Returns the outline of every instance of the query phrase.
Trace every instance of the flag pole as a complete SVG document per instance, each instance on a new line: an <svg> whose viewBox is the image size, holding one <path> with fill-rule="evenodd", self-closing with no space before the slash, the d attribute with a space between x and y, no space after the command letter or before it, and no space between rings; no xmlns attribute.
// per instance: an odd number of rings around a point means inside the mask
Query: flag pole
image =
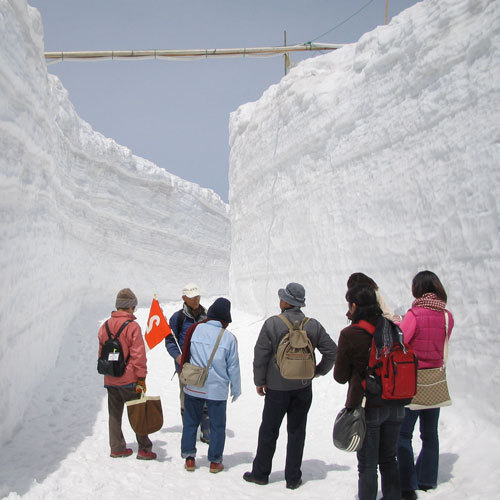
<svg viewBox="0 0 500 500"><path fill-rule="evenodd" d="M181 354L182 354L182 350L175 335L175 333L176 332L172 331L172 335L177 346Z"/></svg>

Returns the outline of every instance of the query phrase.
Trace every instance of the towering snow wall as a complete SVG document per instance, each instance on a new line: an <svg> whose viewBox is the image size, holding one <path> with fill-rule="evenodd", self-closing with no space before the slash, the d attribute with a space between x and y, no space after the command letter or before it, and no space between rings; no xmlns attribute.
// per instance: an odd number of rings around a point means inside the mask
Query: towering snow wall
<svg viewBox="0 0 500 500"><path fill-rule="evenodd" d="M178 299L185 281L196 280L207 294L227 294L230 241L228 207L215 193L177 178L99 134L77 116L59 79L47 73L43 52L43 35L40 15L23 0L0 0L0 265L2 278L0 288L0 377L2 381L1 430L0 441L7 440L20 421L32 391L55 362L63 334L75 327L77 318L95 337L99 319L113 309L116 292L123 287L133 288L143 306L149 305L155 291L161 300Z"/></svg>
<svg viewBox="0 0 500 500"><path fill-rule="evenodd" d="M499 214L500 184L500 2L489 0L426 0L403 12L388 25L380 27L338 51L303 62L254 103L245 104L230 116L230 196L232 235L230 278L231 296L236 303L265 316L278 310L277 289L292 280L305 284L308 306L304 312L319 318L336 339L345 322L346 305L344 297L348 275L359 270L374 278L390 306L403 313L411 304L410 282L415 273L426 268L438 273L449 293L449 306L456 316L455 342L464 344L463 352L480 350L491 356L489 365L471 368L472 359L452 359L457 377L465 377L463 387L473 387L487 372L499 386L497 313L500 303L498 280L500 275Z"/></svg>

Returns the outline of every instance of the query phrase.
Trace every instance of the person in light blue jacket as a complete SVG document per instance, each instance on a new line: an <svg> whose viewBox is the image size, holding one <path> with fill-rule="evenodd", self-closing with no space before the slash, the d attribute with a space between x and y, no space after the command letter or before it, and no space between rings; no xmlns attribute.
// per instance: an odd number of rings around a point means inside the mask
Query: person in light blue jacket
<svg viewBox="0 0 500 500"><path fill-rule="evenodd" d="M206 320L193 326L192 332L187 333L181 363L188 361L192 364L206 367L221 330L224 329L221 339L209 369L208 377L203 388L187 385L183 388L185 393L183 431L181 442L181 455L185 460L185 468L189 471L195 471L196 443L196 432L201 420L203 408L205 402L208 409L210 425L210 441L208 451L208 458L210 462L210 472L217 473L225 469L222 463L225 441L226 419L226 407L229 389L233 402L241 395L241 379L236 336L224 328L231 322L230 301L224 298L219 298L208 308Z"/></svg>

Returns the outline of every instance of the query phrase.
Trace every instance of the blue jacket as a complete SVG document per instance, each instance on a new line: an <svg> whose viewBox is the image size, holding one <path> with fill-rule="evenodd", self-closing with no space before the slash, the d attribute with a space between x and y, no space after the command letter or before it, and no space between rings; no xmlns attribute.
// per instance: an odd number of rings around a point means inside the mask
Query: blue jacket
<svg viewBox="0 0 500 500"><path fill-rule="evenodd" d="M238 398L241 393L241 381L237 342L235 336L226 329L221 339L219 345L209 369L209 373L204 387L184 386L184 392L190 396L213 400L227 400L229 385L231 385L231 395ZM190 353L190 363L200 366L207 366L211 354L214 347L222 326L218 320L211 320L197 326L191 338Z"/></svg>
<svg viewBox="0 0 500 500"><path fill-rule="evenodd" d="M175 312L170 318L169 323L173 335L170 335L165 338L165 346L170 356L175 360L181 353L173 337L174 336L176 337L181 349L183 348L186 333L189 328L195 321L189 308L184 303L183 309ZM206 311L204 307L200 305L201 309L198 319L200 321L206 319ZM182 311L184 315L184 320L179 332L178 330L178 316ZM179 371L179 365L175 362L175 368L178 373Z"/></svg>

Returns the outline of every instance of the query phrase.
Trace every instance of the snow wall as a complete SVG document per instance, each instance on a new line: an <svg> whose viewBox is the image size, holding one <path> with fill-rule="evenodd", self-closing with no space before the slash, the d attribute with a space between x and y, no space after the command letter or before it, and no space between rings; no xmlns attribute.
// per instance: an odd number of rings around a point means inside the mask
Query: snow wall
<svg viewBox="0 0 500 500"><path fill-rule="evenodd" d="M56 361L63 335L76 327L78 321L95 334L100 320L113 309L116 292L123 287L133 288L141 306L148 306L155 292L161 300L178 300L184 283L193 280L212 295L227 294L230 233L228 206L213 192L174 176L96 132L77 116L65 90L57 78L48 74L43 55L43 29L38 11L28 6L25 0L0 0L0 225L1 243L0 378L3 382L0 442L5 442L20 423L32 393Z"/></svg>
<svg viewBox="0 0 500 500"><path fill-rule="evenodd" d="M232 237L230 275L230 291L233 303L264 316L278 311L277 290L293 280L303 283L306 289L306 314L319 318L335 340L346 323L345 281L352 272L363 271L377 281L387 302L397 312L404 312L412 305L411 280L418 271L429 268L440 276L449 295L449 307L455 315L456 327L450 353L451 386L470 389L465 401L487 377L493 388L500 385L498 329L500 258L499 231L500 167L500 2L489 0L426 0L401 13L389 25L380 27L338 51L299 63L280 83L269 88L257 102L244 104L230 118L230 197ZM499 402L473 401L494 421Z"/></svg>

